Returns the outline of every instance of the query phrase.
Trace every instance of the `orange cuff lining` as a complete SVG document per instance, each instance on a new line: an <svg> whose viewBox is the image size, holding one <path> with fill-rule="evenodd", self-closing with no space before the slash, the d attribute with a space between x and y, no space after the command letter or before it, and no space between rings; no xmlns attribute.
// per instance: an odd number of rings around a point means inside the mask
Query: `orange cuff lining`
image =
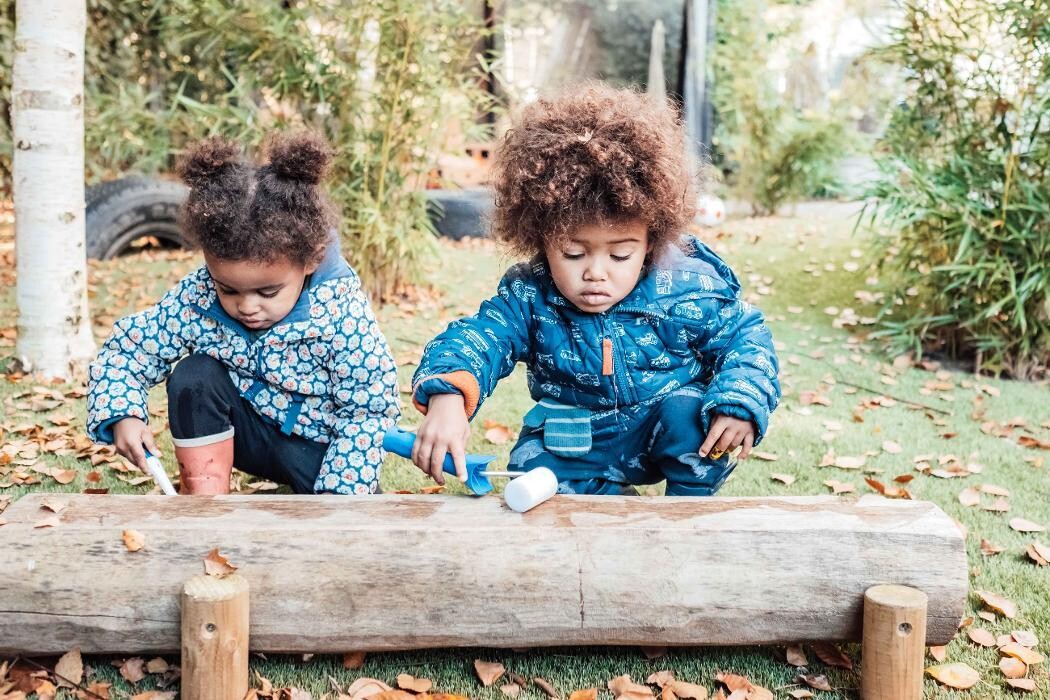
<svg viewBox="0 0 1050 700"><path fill-rule="evenodd" d="M414 407L423 414L427 414L427 406L416 399L416 388L425 381L432 379L441 379L452 385L461 392L464 398L464 407L467 418L471 418L476 410L480 399L480 387L476 378L469 371L461 370L445 374L431 375L420 379L413 389L412 400Z"/></svg>

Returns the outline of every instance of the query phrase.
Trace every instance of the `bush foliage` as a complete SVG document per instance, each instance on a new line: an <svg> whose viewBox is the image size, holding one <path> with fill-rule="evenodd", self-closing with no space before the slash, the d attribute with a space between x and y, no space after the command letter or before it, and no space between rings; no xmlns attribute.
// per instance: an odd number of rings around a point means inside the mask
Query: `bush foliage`
<svg viewBox="0 0 1050 700"><path fill-rule="evenodd" d="M474 71L483 30L479 8L453 0L374 0L370 2L313 3L277 0L87 0L89 19L86 61L86 177L91 182L137 172L165 172L187 142L219 132L257 146L271 130L307 128L322 132L338 152L329 185L341 212L345 250L373 291L385 297L407 281L417 280L421 262L432 251L433 235L419 189L451 119L470 133L485 99ZM9 46L13 30L14 0L0 0L0 47ZM10 84L10 53L4 50L0 74L6 89ZM0 154L0 169L9 183L9 154Z"/></svg>
<svg viewBox="0 0 1050 700"><path fill-rule="evenodd" d="M882 334L917 352L933 350L974 362L980 370L1028 378L1045 372L1050 362L1050 121L1050 10L1046 3L998 0L991 2L932 3L901 2L901 20L882 56L906 69L908 96L892 116L879 156L880 176L868 193L874 200L865 220L881 229L883 248L879 255L900 285L884 314Z"/></svg>

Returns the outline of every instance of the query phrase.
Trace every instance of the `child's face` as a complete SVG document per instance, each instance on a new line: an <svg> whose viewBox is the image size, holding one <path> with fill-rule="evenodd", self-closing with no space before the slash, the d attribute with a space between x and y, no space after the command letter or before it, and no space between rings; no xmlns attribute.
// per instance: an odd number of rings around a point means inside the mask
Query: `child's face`
<svg viewBox="0 0 1050 700"><path fill-rule="evenodd" d="M610 225L594 225L579 227L566 242L547 244L545 251L553 279L561 294L583 312L598 313L606 311L627 296L637 284L649 248L647 226L642 221L631 221Z"/></svg>
<svg viewBox="0 0 1050 700"><path fill-rule="evenodd" d="M302 290L306 276L316 270L317 264L305 266L283 258L270 262L222 260L206 254L205 259L207 267L214 281L219 302L227 313L248 328L254 330L266 329L281 321L293 308Z"/></svg>

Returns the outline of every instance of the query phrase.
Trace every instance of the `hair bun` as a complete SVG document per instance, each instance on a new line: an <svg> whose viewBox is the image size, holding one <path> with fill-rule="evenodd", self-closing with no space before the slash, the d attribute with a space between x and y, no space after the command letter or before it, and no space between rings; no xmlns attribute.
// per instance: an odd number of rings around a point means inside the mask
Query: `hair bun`
<svg viewBox="0 0 1050 700"><path fill-rule="evenodd" d="M177 167L177 173L184 182L192 187L201 185L222 175L227 167L238 164L242 161L242 154L238 145L219 136L215 136L202 141L184 155Z"/></svg>
<svg viewBox="0 0 1050 700"><path fill-rule="evenodd" d="M281 178L300 181L311 184L316 184L322 180L327 171L332 159L332 152L326 141L320 136L308 132L275 139L269 146L269 164L273 172Z"/></svg>

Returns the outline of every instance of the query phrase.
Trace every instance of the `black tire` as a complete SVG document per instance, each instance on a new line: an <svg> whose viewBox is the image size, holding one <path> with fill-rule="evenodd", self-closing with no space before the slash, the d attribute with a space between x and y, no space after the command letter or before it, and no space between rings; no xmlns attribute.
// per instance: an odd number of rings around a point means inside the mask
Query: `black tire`
<svg viewBox="0 0 1050 700"><path fill-rule="evenodd" d="M435 229L443 236L456 240L466 237L488 237L491 218L494 206L494 192L490 189L480 189L448 190L441 189L427 190L428 212Z"/></svg>
<svg viewBox="0 0 1050 700"><path fill-rule="evenodd" d="M134 175L92 186L86 190L86 249L88 258L109 259L128 251L138 239L153 236L165 247L189 247L177 223L178 210L188 193L186 186L174 181L138 175Z"/></svg>

